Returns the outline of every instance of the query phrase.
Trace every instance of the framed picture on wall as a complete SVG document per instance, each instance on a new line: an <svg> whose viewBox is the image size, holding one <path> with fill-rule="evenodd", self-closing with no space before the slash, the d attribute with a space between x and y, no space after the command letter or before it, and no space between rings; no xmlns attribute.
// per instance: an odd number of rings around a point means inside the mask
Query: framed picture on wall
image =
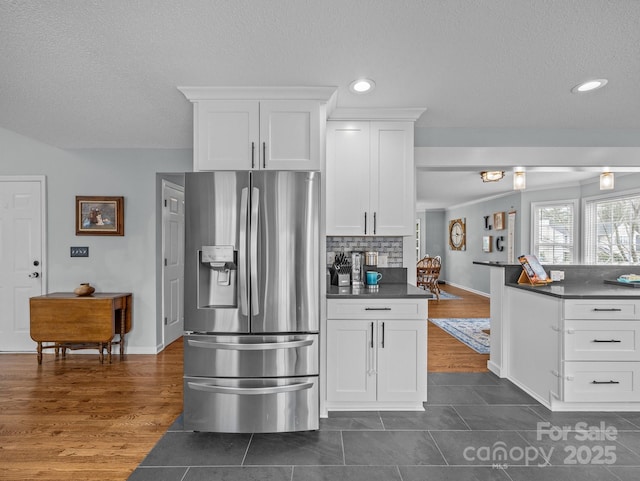
<svg viewBox="0 0 640 481"><path fill-rule="evenodd" d="M492 252L492 236L483 236L483 252Z"/></svg>
<svg viewBox="0 0 640 481"><path fill-rule="evenodd" d="M494 222L493 226L494 230L503 230L505 227L505 212L498 212L493 214L493 220Z"/></svg>
<svg viewBox="0 0 640 481"><path fill-rule="evenodd" d="M124 197L82 196L76 196L76 235L124 236Z"/></svg>

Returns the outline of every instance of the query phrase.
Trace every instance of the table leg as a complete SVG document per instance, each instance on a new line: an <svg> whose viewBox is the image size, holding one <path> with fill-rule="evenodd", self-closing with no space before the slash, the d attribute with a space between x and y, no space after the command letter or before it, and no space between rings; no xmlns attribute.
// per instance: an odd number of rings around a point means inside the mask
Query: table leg
<svg viewBox="0 0 640 481"><path fill-rule="evenodd" d="M104 345L103 343L99 343L99 359L101 364L105 363L104 362Z"/></svg>
<svg viewBox="0 0 640 481"><path fill-rule="evenodd" d="M112 361L112 343L110 340L107 344L108 356L108 361L111 365Z"/></svg>
<svg viewBox="0 0 640 481"><path fill-rule="evenodd" d="M38 342L37 345L37 356L38 364L42 364L42 342Z"/></svg>
<svg viewBox="0 0 640 481"><path fill-rule="evenodd" d="M125 307L124 306L122 310L121 308L120 330L120 358L122 359L124 355L124 348L126 321L126 312L127 308Z"/></svg>

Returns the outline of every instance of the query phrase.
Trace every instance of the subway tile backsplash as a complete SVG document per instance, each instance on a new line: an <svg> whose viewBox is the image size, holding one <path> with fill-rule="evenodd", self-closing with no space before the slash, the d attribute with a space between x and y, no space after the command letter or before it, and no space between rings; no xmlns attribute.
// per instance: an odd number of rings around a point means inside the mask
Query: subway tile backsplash
<svg viewBox="0 0 640 481"><path fill-rule="evenodd" d="M379 255L387 255L388 267L403 267L403 238L393 236L385 237L326 236L326 245L327 253L332 253L358 251L377 251Z"/></svg>

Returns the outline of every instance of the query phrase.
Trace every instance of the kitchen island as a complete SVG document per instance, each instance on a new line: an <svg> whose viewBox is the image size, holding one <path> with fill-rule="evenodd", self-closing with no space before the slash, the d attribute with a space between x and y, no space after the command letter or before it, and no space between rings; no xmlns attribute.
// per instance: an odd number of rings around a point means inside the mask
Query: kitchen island
<svg viewBox="0 0 640 481"><path fill-rule="evenodd" d="M431 293L405 283L382 283L376 289L329 286L327 294L326 351L326 397L323 414L330 410L349 410L353 411L380 410L422 411L427 397L427 300L433 297Z"/></svg>
<svg viewBox="0 0 640 481"><path fill-rule="evenodd" d="M521 268L515 265L491 265L491 293L492 345L489 367L502 377L506 377L553 411L640 411L640 288L605 283L633 270L633 266L553 266L554 270L564 271L566 280L542 286L535 286L517 283ZM494 330L501 343L493 344Z"/></svg>

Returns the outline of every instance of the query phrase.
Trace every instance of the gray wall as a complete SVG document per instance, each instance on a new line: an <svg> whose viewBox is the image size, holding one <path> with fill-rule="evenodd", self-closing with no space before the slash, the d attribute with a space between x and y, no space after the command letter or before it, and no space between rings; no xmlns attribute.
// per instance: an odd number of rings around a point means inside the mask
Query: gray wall
<svg viewBox="0 0 640 481"><path fill-rule="evenodd" d="M47 226L48 292L70 291L82 282L91 282L99 292L132 292L134 297L133 328L127 339L128 353L155 353L160 341L157 334L156 281L156 172L182 172L192 170L192 150L126 149L81 150L69 151L58 149L4 129L0 129L0 141L2 160L0 164L0 175L45 175L47 186ZM75 195L125 196L125 237L75 236ZM69 258L69 246L89 246L90 258Z"/></svg>
<svg viewBox="0 0 640 481"><path fill-rule="evenodd" d="M489 270L483 266L474 265L472 261L507 261L507 233L505 216L505 229L500 231L493 230L485 230L484 216L491 215L490 224L493 225L493 213L502 212L516 211L516 218L514 242L515 255L522 253L520 229L521 223L521 197L519 192L476 203L458 206L447 210L445 216L445 224L442 235L446 246L443 261L445 268L445 280L450 283L486 294L490 293ZM466 251L454 251L448 248L448 232L449 220L460 218L466 219ZM483 238L490 234L493 238L493 247L492 252L488 253L483 252ZM504 236L504 250L500 252L496 248L496 236Z"/></svg>
<svg viewBox="0 0 640 481"><path fill-rule="evenodd" d="M421 241L420 258L428 255L433 257L440 256L444 259L445 251L445 244L442 235L443 229L446 229L445 224L445 210L427 210L418 212L416 217L421 221ZM445 278L446 266L443 265L441 271L441 278Z"/></svg>

